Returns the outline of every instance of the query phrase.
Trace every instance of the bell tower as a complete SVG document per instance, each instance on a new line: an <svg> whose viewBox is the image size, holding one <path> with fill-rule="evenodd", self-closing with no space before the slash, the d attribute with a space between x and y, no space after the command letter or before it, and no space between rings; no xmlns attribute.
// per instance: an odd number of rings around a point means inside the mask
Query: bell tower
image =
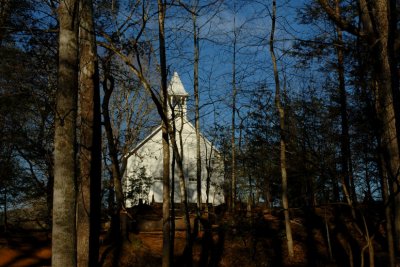
<svg viewBox="0 0 400 267"><path fill-rule="evenodd" d="M168 93L170 108L169 115L172 116L171 108L172 109L174 110L175 117L178 117L183 116L183 118L186 118L187 108L187 99L189 95L186 91L177 72L174 72L173 76L170 81L168 87Z"/></svg>

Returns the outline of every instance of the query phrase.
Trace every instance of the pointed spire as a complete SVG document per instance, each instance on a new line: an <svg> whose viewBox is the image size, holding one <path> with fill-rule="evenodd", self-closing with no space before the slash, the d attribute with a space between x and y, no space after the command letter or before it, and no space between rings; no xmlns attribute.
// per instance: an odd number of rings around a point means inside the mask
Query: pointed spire
<svg viewBox="0 0 400 267"><path fill-rule="evenodd" d="M177 72L174 72L173 76L170 81L168 87L168 94L171 96L187 96L189 95L184 88L184 87L180 78Z"/></svg>
<svg viewBox="0 0 400 267"><path fill-rule="evenodd" d="M174 72L173 76L170 81L168 87L168 92L170 103L173 106L175 114L176 115L178 116L180 114L186 117L187 107L186 105L187 99L189 95L186 91L177 72ZM172 113L169 109L169 113L172 114Z"/></svg>

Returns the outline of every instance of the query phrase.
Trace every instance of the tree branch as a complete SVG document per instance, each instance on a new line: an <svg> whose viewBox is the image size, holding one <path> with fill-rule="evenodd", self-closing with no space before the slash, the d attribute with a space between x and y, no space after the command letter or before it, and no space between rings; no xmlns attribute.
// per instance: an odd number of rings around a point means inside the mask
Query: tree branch
<svg viewBox="0 0 400 267"><path fill-rule="evenodd" d="M338 26L343 30L352 34L356 36L362 37L366 37L368 35L363 31L362 31L351 23L351 22L347 21L336 13L334 8L329 5L328 0L318 0L318 2L322 8L323 8L330 19Z"/></svg>

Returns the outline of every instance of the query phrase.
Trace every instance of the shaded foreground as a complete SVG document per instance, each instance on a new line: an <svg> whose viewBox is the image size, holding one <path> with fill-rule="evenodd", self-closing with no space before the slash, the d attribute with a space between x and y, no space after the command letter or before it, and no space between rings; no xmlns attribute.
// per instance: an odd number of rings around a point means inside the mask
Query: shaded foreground
<svg viewBox="0 0 400 267"><path fill-rule="evenodd" d="M30 232L20 230L16 233L14 229L13 233L5 235L3 233L0 237L0 266L28 266L33 267L38 266L51 266L51 259L50 236L47 232L29 231Z"/></svg>
<svg viewBox="0 0 400 267"><path fill-rule="evenodd" d="M287 253L282 211L276 210L271 211L259 209L253 212L239 212L234 216L222 213L214 219L212 225L208 220L202 219L202 230L195 238L193 253L194 266L334 266L350 266L350 260L356 266L360 266L363 259L365 266L369 266L368 257L368 249L364 249L366 242L363 234L365 230L359 227L359 223L344 215L348 213L345 207L321 207L323 208L291 210L293 220L291 222L293 228L295 257L290 260ZM113 244L102 245L100 253L100 266L161 266L162 242L162 232L157 230L149 231L131 232L128 240L121 247L117 247ZM50 235L45 232L27 232L14 230L13 234L2 235L0 239L0 266L49 266L51 262ZM379 219L379 214L372 214L368 221L375 222L368 226L369 235L374 236L375 266L388 266L384 225ZM175 237L175 266L185 266L183 255L185 239L185 231L177 231Z"/></svg>

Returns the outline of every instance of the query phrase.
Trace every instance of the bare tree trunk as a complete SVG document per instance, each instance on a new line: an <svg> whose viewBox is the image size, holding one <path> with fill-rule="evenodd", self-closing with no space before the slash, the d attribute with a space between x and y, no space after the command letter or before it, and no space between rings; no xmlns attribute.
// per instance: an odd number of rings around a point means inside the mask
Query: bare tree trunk
<svg viewBox="0 0 400 267"><path fill-rule="evenodd" d="M168 131L167 127L163 121L162 131L163 155L163 266L167 266L172 266L173 262L173 258L170 258L171 254L170 249L170 224L171 220L170 209L170 201L171 203L170 194L170 179L169 177L170 173L169 169L170 159L170 150ZM166 95L163 96L167 99ZM164 264L168 262L168 264L164 265Z"/></svg>
<svg viewBox="0 0 400 267"><path fill-rule="evenodd" d="M8 186L4 185L4 191L3 196L4 194L3 205L3 221L4 227L3 232L6 233L7 233L8 229L8 225L7 208L8 203L7 200L8 200L7 195L7 187Z"/></svg>
<svg viewBox="0 0 400 267"><path fill-rule="evenodd" d="M60 26L59 39L59 61L58 84L56 95L55 129L54 146L54 173L53 206L52 252L52 267L76 266L76 154L76 125L78 82L78 20L79 0L66 0L59 3L59 22Z"/></svg>
<svg viewBox="0 0 400 267"><path fill-rule="evenodd" d="M395 267L396 263L395 251L394 238L394 232L392 218L393 220L392 202L390 194L389 186L387 176L388 178L387 172L385 167L386 165L384 160L382 143L380 137L380 131L378 128L374 128L374 133L377 143L377 152L376 150L377 158L377 163L378 171L380 179L382 199L384 204L385 211L387 243L389 255L389 261L390 267ZM374 114L373 119L370 125L379 125L378 119L376 114ZM373 103L367 102L368 107L373 110L372 104Z"/></svg>
<svg viewBox="0 0 400 267"><path fill-rule="evenodd" d="M389 259L390 267L395 267L396 265L395 246L394 242L392 216L393 212L392 211L392 203L390 199L389 187L387 178L386 169L381 166L385 166L382 154L382 150L380 142L378 136L378 154L380 162L378 165L379 172L381 179L382 197L384 202L385 210L386 226L387 238L387 242L389 255Z"/></svg>
<svg viewBox="0 0 400 267"><path fill-rule="evenodd" d="M170 161L170 157L168 129L168 115L165 121L162 122L162 132L163 154L163 240L162 267L173 266L173 261L171 249L171 235L170 231L171 226L170 203L170 171L169 167ZM161 82L162 110L164 115L168 114L168 102L167 83L166 55L165 52L165 33L164 26L166 3L162 0L158 0L158 14L159 34L160 56Z"/></svg>
<svg viewBox="0 0 400 267"><path fill-rule="evenodd" d="M381 130L380 137L382 145L383 159L382 163L383 163L382 169L384 170L384 179L388 180L391 184L393 188L394 198L394 218L395 226L394 224L395 236L395 245L398 252L400 244L400 198L398 192L399 189L398 182L400 163L396 126L396 118L393 105L393 99L391 96L391 88L377 82L376 84L377 88L376 97L376 107L378 118L380 122Z"/></svg>
<svg viewBox="0 0 400 267"><path fill-rule="evenodd" d="M113 130L111 124L111 118L109 112L109 102L112 94L114 90L114 81L113 77L109 74L109 66L104 66L105 71L103 85L103 89L104 93L102 105L102 111L104 124L104 128L106 133L108 147L109 153L111 160L111 169L112 181L114 188L115 197L116 201L115 209L112 216L111 231L110 233L112 237L117 238L117 242L126 238L126 233L121 232L122 229L127 229L124 227L120 228L120 217L125 208L124 205L124 200L121 180L122 176L120 171L117 147L118 140L114 137Z"/></svg>
<svg viewBox="0 0 400 267"><path fill-rule="evenodd" d="M182 136L184 123L183 116L184 116L181 111L178 118L175 117L174 110L171 122L170 133L169 135L171 139L172 147L174 156L177 166L180 187L181 197L181 202L184 207L184 214L186 230L186 241L184 255L186 262L187 267L192 265L192 236L190 220L190 216L188 204L187 190L186 179L185 179L183 163L184 162L183 135ZM176 137L176 133L178 133L179 142L179 146L180 150L178 149ZM178 131L176 128L176 119L180 120Z"/></svg>
<svg viewBox="0 0 400 267"><path fill-rule="evenodd" d="M282 106L280 96L280 84L278 71L276 58L274 50L274 37L276 18L276 2L277 1L273 0L272 18L272 22L270 40L269 44L271 57L273 64L274 76L276 89L275 94L275 104L277 108L279 114L280 130L280 135L281 139L280 144L280 162L282 185L282 202L284 211L285 223L286 235L289 255L292 259L294 256L293 241L290 222L289 212L288 191L287 187L286 154L285 126L285 112Z"/></svg>
<svg viewBox="0 0 400 267"><path fill-rule="evenodd" d="M189 212L186 185L184 173L183 168L183 159L180 152L179 152L176 140L175 135L171 130L169 134L171 139L173 152L174 152L176 159L178 175L180 183L181 201L184 206L184 215L186 230L186 240L185 255L187 260L186 264L190 266L192 265L192 246L191 229Z"/></svg>
<svg viewBox="0 0 400 267"><path fill-rule="evenodd" d="M79 167L80 175L78 183L77 206L77 262L78 266L96 266L98 261L99 253L100 208L101 172L101 131L100 104L98 68L93 16L93 5L92 0L81 0L80 38L80 134L80 152L79 157L80 169Z"/></svg>
<svg viewBox="0 0 400 267"><path fill-rule="evenodd" d="M174 108L170 105L172 110L172 114L170 123L169 134L171 140L173 153L174 162L176 163L180 189L181 201L184 207L184 215L186 230L186 242L185 246L184 255L186 262L187 266L192 266L192 243L191 232L190 217L188 205L187 189L183 166L184 158L183 139L183 135L182 137L184 123L183 116L183 112L179 112L179 117L175 116ZM177 132L178 134L179 142L179 146L180 150L178 149L177 140ZM177 129L176 120L179 119L179 129ZM174 166L174 175L175 173L175 164Z"/></svg>
<svg viewBox="0 0 400 267"><path fill-rule="evenodd" d="M213 150L213 143L211 143L210 151L208 154L207 147L206 145L205 148L205 153L206 159L205 157L206 167L206 203L205 210L208 214L209 217L209 200L210 186L213 168L212 164Z"/></svg>
<svg viewBox="0 0 400 267"><path fill-rule="evenodd" d="M202 201L201 194L202 194L201 189L201 178L202 174L200 140L200 131L199 108L199 85L198 78L199 56L199 49L198 45L199 41L198 36L198 29L196 20L197 16L195 12L199 1L195 1L195 8L192 14L193 28L194 50L194 86L195 108L195 120L196 142L196 170L197 192L197 216L199 220L200 214Z"/></svg>
<svg viewBox="0 0 400 267"><path fill-rule="evenodd" d="M337 38L337 44L336 48L337 56L337 69L339 81L339 88L340 107L341 113L341 155L342 175L344 182L343 186L346 187L348 194L346 194L347 201L353 209L353 204L356 200L356 196L354 182L352 172L352 166L350 144L349 131L347 111L347 100L345 80L344 65L343 40L343 36L342 31L340 27L336 26ZM340 16L340 9L339 0L335 0L335 10L338 16ZM353 211L353 217L355 217L355 213Z"/></svg>
<svg viewBox="0 0 400 267"><path fill-rule="evenodd" d="M171 192L170 200L171 206L171 212L170 217L171 215L170 237L171 235L170 242L170 250L171 256L170 254L171 262L171 267L173 264L174 253L175 227L175 166L176 162L174 153L172 153L171 168L171 186L170 190Z"/></svg>
<svg viewBox="0 0 400 267"><path fill-rule="evenodd" d="M236 192L237 183L236 179L236 148L235 133L236 129L235 126L236 104L237 89L236 86L236 49L237 35L235 27L236 27L236 15L234 15L234 30L233 51L232 74L232 112L231 135L231 154L232 159L231 166L232 171L231 178L231 199L230 208L233 213L235 210ZM234 12L236 12L236 7L234 7Z"/></svg>

